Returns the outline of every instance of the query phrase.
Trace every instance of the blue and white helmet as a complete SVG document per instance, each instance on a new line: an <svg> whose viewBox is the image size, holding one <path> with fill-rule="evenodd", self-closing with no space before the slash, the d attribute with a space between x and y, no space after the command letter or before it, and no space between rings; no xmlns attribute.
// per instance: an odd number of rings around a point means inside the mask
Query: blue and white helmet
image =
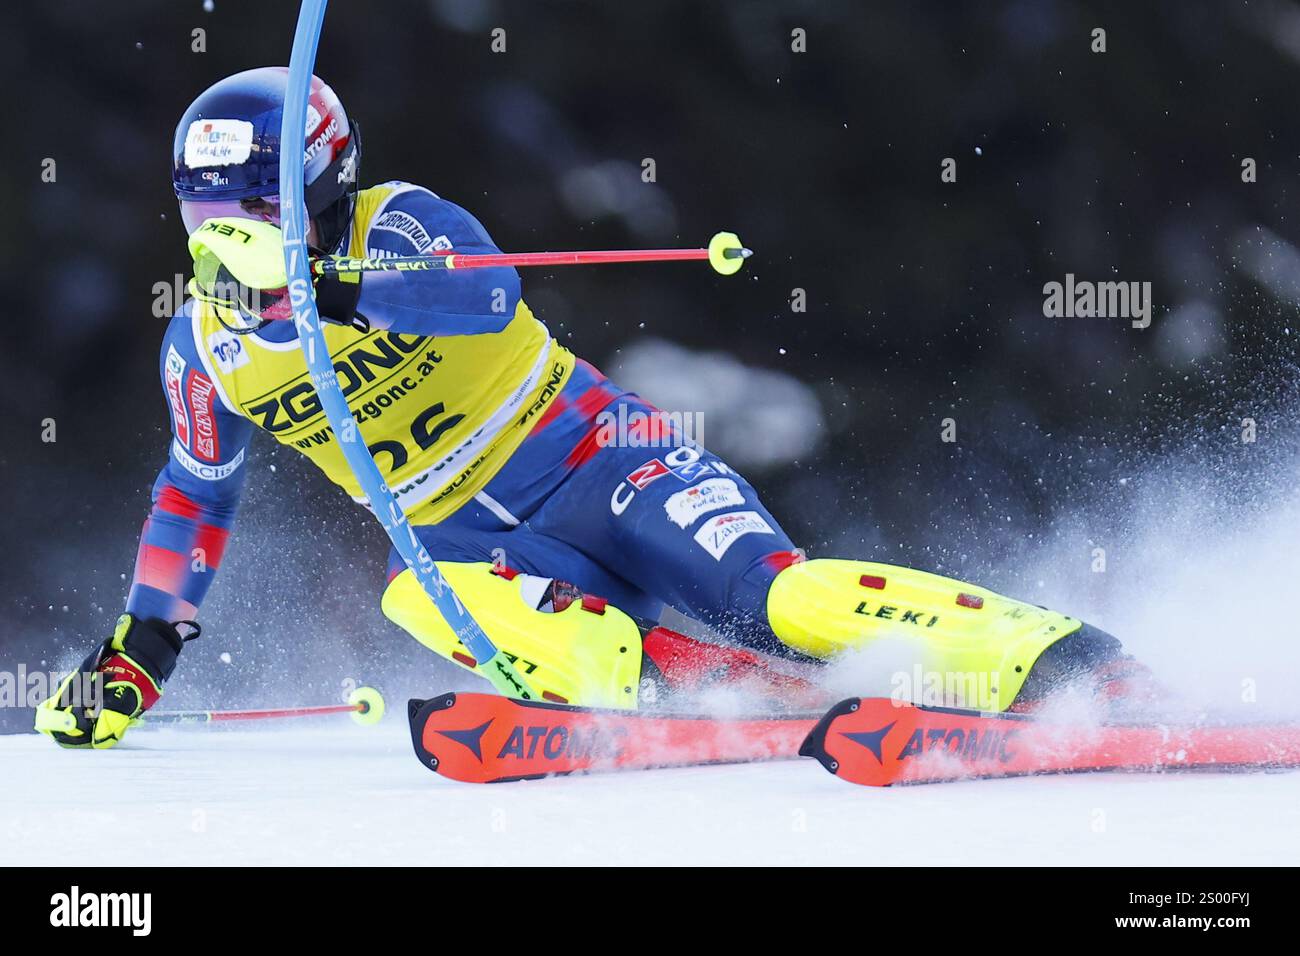
<svg viewBox="0 0 1300 956"><path fill-rule="evenodd" d="M177 126L174 142L173 183L187 232L193 233L204 220L222 215L279 222L279 157L282 115L289 71L283 67L265 67L234 74L209 87L190 105ZM334 91L316 76L312 76L304 137L305 197L308 213L316 228L316 246L334 252L350 227L357 189L360 153L359 130L349 119Z"/></svg>

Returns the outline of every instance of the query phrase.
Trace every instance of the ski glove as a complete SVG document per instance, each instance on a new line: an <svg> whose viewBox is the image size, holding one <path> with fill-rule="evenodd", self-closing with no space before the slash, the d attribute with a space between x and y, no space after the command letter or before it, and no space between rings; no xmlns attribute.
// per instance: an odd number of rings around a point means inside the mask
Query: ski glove
<svg viewBox="0 0 1300 956"><path fill-rule="evenodd" d="M116 745L132 723L161 697L163 682L171 676L184 643L199 636L198 624L188 621L172 624L157 618L141 620L130 614L122 614L113 635L87 657L79 668L66 676L53 696L36 707L35 728L65 747L103 749ZM183 637L177 627L185 625L188 631Z"/></svg>
<svg viewBox="0 0 1300 956"><path fill-rule="evenodd" d="M293 319L293 311L288 292L281 229L273 223L232 217L218 217L206 221L189 237L188 248L194 263L194 279L189 289L195 297L232 314L238 325L249 331L268 321ZM321 319L368 330L368 324L355 313L361 289L361 272L349 272L314 278L313 289Z"/></svg>

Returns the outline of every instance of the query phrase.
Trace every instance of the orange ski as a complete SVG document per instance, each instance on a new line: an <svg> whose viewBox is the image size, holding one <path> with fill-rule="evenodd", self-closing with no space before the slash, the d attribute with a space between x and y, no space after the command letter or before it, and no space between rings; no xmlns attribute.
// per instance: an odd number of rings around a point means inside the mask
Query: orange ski
<svg viewBox="0 0 1300 956"><path fill-rule="evenodd" d="M1073 726L1015 714L987 714L966 710L912 706L883 698L850 698L834 706L817 724L800 749L800 755L815 757L829 771L848 782L876 786L1023 775L1114 770L1149 772L1198 769L1259 770L1300 766L1300 725L1272 724L1225 726L1129 725Z"/></svg>
<svg viewBox="0 0 1300 956"><path fill-rule="evenodd" d="M447 693L426 701L413 699L407 704L413 743L419 760L436 772L456 780L479 783L509 781L560 774L733 763L795 758L801 743L817 721L817 715L725 719L616 710L596 710L549 703L516 700L490 694Z"/></svg>

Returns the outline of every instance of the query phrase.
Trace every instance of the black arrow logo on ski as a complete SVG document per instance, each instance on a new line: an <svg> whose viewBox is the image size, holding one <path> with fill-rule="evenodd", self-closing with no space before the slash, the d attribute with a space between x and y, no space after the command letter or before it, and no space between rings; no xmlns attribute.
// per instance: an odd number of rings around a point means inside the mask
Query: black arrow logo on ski
<svg viewBox="0 0 1300 956"><path fill-rule="evenodd" d="M896 724L895 721L875 731L863 732L843 732L842 735L851 741L871 751L879 763L883 764L882 750L884 738Z"/></svg>
<svg viewBox="0 0 1300 956"><path fill-rule="evenodd" d="M482 763L481 744L482 737L491 724L493 719L491 719L476 727L464 730L438 730L437 733L466 747Z"/></svg>

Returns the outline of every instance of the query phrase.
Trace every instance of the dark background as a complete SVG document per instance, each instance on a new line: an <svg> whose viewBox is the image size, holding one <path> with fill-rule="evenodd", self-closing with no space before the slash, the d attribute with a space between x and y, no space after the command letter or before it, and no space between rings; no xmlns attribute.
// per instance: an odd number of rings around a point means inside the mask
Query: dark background
<svg viewBox="0 0 1300 956"><path fill-rule="evenodd" d="M1260 463L1289 460L1300 260L1296 202L1300 5L1273 3L871 2L493 2L336 0L328 15L316 68L364 127L363 185L399 178L422 183L476 213L504 250L700 245L718 228L734 228L758 253L738 279L724 280L698 267L674 264L529 272L523 288L535 311L578 353L607 369L652 338L695 352L718 350L811 387L823 412L813 453L747 472L794 538L815 554L874 557L1013 586L1017 557L1068 510L1089 509L1093 537L1125 524L1146 462L1191 453L1219 494L1256 509L1289 490L1295 473ZM0 667L64 665L103 637L123 603L150 485L165 455L167 417L155 370L164 320L152 316L153 286L189 266L168 174L174 124L191 98L224 74L287 60L297 9L291 1L145 0L107 4L51 0L10 9L0 43L6 90L0 179L1 407ZM332 698L339 676L399 679L433 693L447 673L377 611L386 543L381 530L292 454L259 440L240 526L204 612L209 634L188 655L168 697L181 704L264 704ZM1070 273L1096 280L1151 281L1156 305L1152 328L1134 331L1123 319L1044 319L1041 287ZM1257 420L1262 449L1245 465L1238 439L1243 416ZM958 182L940 182L942 158L957 159ZM1107 53L1090 52L1092 28L1107 29ZM507 53L492 54L489 32L506 28ZM1258 161L1258 183L1241 182L1242 158ZM655 158L658 182L640 182L642 158ZM938 440L944 417L956 419L958 442ZM793 28L807 30L807 53L791 52ZM44 158L57 160L57 182L40 181ZM57 420L57 442L40 441L44 418ZM190 52L194 28L206 29L206 53ZM807 312L791 311L793 289L806 289ZM715 419L710 433L744 443Z"/></svg>

